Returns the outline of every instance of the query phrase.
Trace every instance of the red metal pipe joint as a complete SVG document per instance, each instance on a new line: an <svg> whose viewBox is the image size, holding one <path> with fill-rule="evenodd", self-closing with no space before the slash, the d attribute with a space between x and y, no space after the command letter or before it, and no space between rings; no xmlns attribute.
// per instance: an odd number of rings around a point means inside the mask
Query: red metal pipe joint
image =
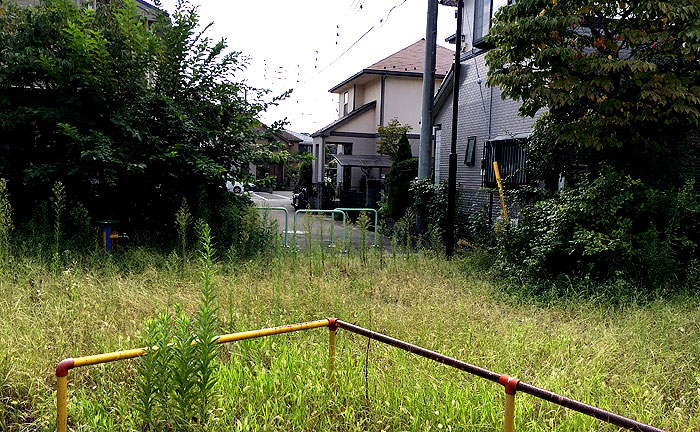
<svg viewBox="0 0 700 432"><path fill-rule="evenodd" d="M56 370L56 376L59 377L64 377L68 375L68 371L74 367L74 359L72 358L67 358L62 361L57 365Z"/></svg>
<svg viewBox="0 0 700 432"><path fill-rule="evenodd" d="M517 386L520 381L519 379L511 377L507 375L501 375L499 378L499 383L504 386L506 394L515 395Z"/></svg>
<svg viewBox="0 0 700 432"><path fill-rule="evenodd" d="M329 330L336 330L337 328L337 323L336 325L337 318L331 317L332 318L328 318L329 323L328 328L329 326Z"/></svg>

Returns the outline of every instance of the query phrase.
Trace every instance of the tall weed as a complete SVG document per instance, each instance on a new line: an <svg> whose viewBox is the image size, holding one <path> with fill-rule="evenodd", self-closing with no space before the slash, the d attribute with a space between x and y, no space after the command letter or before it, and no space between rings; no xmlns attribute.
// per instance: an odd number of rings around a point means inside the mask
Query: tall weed
<svg viewBox="0 0 700 432"><path fill-rule="evenodd" d="M1 275L11 254L10 247L10 238L13 227L12 217L13 215L13 211L9 201L9 196L6 179L0 178L0 273Z"/></svg>
<svg viewBox="0 0 700 432"><path fill-rule="evenodd" d="M214 250L209 226L200 220L197 224L200 244L201 284L198 308L192 319L176 304L173 320L166 312L147 321L144 333L144 342L149 349L146 355L141 357L136 381L137 387L137 405L143 429L148 430L162 430L165 425L175 423L176 429L188 429L195 425L205 425L209 423L218 398L215 388L218 364L216 336L220 329L218 317L217 292L214 283Z"/></svg>

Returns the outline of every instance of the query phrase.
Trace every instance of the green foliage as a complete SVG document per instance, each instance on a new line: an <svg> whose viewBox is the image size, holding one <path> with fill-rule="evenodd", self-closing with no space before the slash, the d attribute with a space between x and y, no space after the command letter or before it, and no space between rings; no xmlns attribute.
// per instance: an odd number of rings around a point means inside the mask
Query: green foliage
<svg viewBox="0 0 700 432"><path fill-rule="evenodd" d="M418 170L418 159L410 159L394 163L386 178L388 190L387 193L387 204L390 216L395 219L402 217L406 211L411 206L412 200L412 194L410 190L410 184L416 178Z"/></svg>
<svg viewBox="0 0 700 432"><path fill-rule="evenodd" d="M395 156L394 163L410 159L412 158L412 152L410 143L406 134L403 134L399 140L398 145L398 150Z"/></svg>
<svg viewBox="0 0 700 432"><path fill-rule="evenodd" d="M655 293L678 289L684 280L691 275L686 273L687 264L700 256L700 199L689 183L684 189L668 192L651 188L638 180L609 169L603 176L591 180L581 179L579 187L566 189L553 198L540 201L535 207L523 209L518 225L499 224L496 229L499 251L509 273L537 285L543 287L562 275L609 284L619 280L625 282L624 294L629 295L634 288L641 294Z"/></svg>
<svg viewBox="0 0 700 432"><path fill-rule="evenodd" d="M224 229L220 230L223 236L231 236L225 239L229 245L229 254L234 262L244 259L249 259L274 250L275 240L278 235L278 227L275 220L268 218L268 212L262 212L252 205L241 207L233 206L225 207L226 216Z"/></svg>
<svg viewBox="0 0 700 432"><path fill-rule="evenodd" d="M54 243L54 254L60 254L62 249L62 225L61 221L63 217L63 213L66 205L66 197L65 188L61 182L56 182L53 187L51 201L54 219L53 231Z"/></svg>
<svg viewBox="0 0 700 432"><path fill-rule="evenodd" d="M392 118L386 126L382 125L378 126L377 131L380 138L377 142L377 153L389 156L394 163L411 157L410 143L408 149L408 157L406 157L406 150L405 145L408 141L406 134L413 128L409 125L401 125L397 118Z"/></svg>
<svg viewBox="0 0 700 432"><path fill-rule="evenodd" d="M13 211L9 200L9 196L7 188L7 180L0 177L0 275L2 273L7 261L11 254L10 247L10 240L13 227L12 217Z"/></svg>
<svg viewBox="0 0 700 432"><path fill-rule="evenodd" d="M201 288L198 308L194 320L194 329L197 335L197 342L195 349L194 367L196 371L197 403L198 422L204 424L208 422L217 397L214 387L215 383L215 371L218 366L216 358L217 354L217 346L216 337L220 329L217 316L218 312L217 301L218 297L214 281L213 259L215 252L212 244L210 227L204 223L199 234L201 259L200 260L202 268L201 279Z"/></svg>
<svg viewBox="0 0 700 432"><path fill-rule="evenodd" d="M367 232L371 224L371 222L368 213L363 211L359 215L357 219L357 225L360 231L361 239L360 248L360 255L363 262L366 262L367 256Z"/></svg>
<svg viewBox="0 0 700 432"><path fill-rule="evenodd" d="M196 7L179 0L171 18L161 14L149 29L132 1L101 2L97 10L79 9L69 0L46 0L41 7L29 8L4 3L0 21L0 112L0 133L7 138L7 151L0 152L0 172L6 173L17 199L16 210L21 221L29 219L37 200L44 199L48 186L60 180L66 187L68 201L82 201L92 215L131 221L138 228L164 232L183 197L187 197L197 218L213 214L226 204L223 174L265 155L265 149L256 144L258 114L268 106L262 100L265 92L235 81L235 74L246 65L237 51L229 51L225 40L215 41L206 36L209 25L200 28Z"/></svg>
<svg viewBox="0 0 700 432"><path fill-rule="evenodd" d="M299 166L298 171L298 186L301 187L306 188L307 192L307 197L312 191L312 161L302 161Z"/></svg>
<svg viewBox="0 0 700 432"><path fill-rule="evenodd" d="M191 221L191 216L186 198L183 197L182 203L178 211L175 216L175 223L178 236L178 242L180 245L181 250L180 261L180 268L183 272L184 270L186 259L187 237L187 231Z"/></svg>
<svg viewBox="0 0 700 432"><path fill-rule="evenodd" d="M143 338L149 352L140 358L136 385L138 390L136 406L139 412L143 429L148 430L187 430L194 425L206 426L212 419L212 412L217 403L216 382L216 372L218 368L216 337L220 329L218 318L217 292L214 283L213 257L215 253L211 240L211 233L208 224L199 222L198 227L200 244L201 284L199 303L192 319L177 304L173 321L166 312L147 321Z"/></svg>
<svg viewBox="0 0 700 432"><path fill-rule="evenodd" d="M522 101L520 115L533 116L541 109L549 110L536 125L529 158L535 164L534 169L553 175L563 172L568 175L586 165L591 172L603 172L602 164L612 166L657 187L664 184L682 185L686 173L679 169L689 158L678 158L678 154L687 154L686 133L700 125L700 6L696 0L641 1L593 0L561 1L532 0L515 2L512 6L499 8L488 40L496 46L486 55L490 70L488 84L502 88L502 97Z"/></svg>
<svg viewBox="0 0 700 432"><path fill-rule="evenodd" d="M424 179L417 179L411 182L409 189L413 197L413 204L412 206L414 213L424 220L443 236L445 231L447 202L447 180L436 185L430 178Z"/></svg>

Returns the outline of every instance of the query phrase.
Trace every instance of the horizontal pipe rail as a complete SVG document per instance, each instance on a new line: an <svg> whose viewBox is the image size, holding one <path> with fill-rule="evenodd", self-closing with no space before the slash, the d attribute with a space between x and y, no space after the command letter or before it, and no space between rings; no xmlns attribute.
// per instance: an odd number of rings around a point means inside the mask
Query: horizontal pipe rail
<svg viewBox="0 0 700 432"><path fill-rule="evenodd" d="M505 375L500 374L415 345L336 319L335 325L340 328L421 356L444 364L503 385L506 389L506 393L512 395L517 390L598 419L630 430L642 432L664 432L663 430L599 408L574 400L523 382Z"/></svg>
<svg viewBox="0 0 700 432"><path fill-rule="evenodd" d="M514 378L488 370L383 334L333 318L216 336L212 340L219 344L280 334L323 327L329 327L329 378L332 383L335 363L336 339L336 329L340 328L469 373L504 386L506 395L506 405L505 422L506 430L512 430L514 406L514 396L517 390L530 395L632 431L647 432L665 432L663 430L537 387ZM67 379L68 371L73 368L139 357L158 347L129 350L61 360L56 369L57 383L57 428L59 432L67 432Z"/></svg>
<svg viewBox="0 0 700 432"><path fill-rule="evenodd" d="M377 245L377 241L378 219L378 213L376 209L370 208L348 208L338 207L334 210L339 210L345 212L353 211L358 212L374 212L374 247L378 246Z"/></svg>
<svg viewBox="0 0 700 432"><path fill-rule="evenodd" d="M289 247L288 236L289 214L288 210L286 208L282 207L256 207L257 210L268 211L274 211L272 210L279 211L283 211L285 214L284 241L285 247Z"/></svg>
<svg viewBox="0 0 700 432"><path fill-rule="evenodd" d="M145 355L148 351L158 349L158 347L142 348L94 355L75 358L68 358L60 362L56 367L57 387L57 432L67 432L67 378L69 370L79 367L93 365L134 358ZM333 327L335 319L331 318L308 322L248 331L217 336L211 339L219 344L274 335L323 327ZM194 345L198 341L193 341Z"/></svg>

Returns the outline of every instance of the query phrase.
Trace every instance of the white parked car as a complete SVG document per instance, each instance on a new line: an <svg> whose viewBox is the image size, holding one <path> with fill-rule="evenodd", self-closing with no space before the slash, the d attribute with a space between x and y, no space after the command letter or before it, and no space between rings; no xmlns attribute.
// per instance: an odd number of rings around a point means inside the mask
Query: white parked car
<svg viewBox="0 0 700 432"><path fill-rule="evenodd" d="M233 184L230 180L226 182L226 187L229 192L231 192L239 194L244 192L244 188L243 184L238 181L234 181Z"/></svg>

